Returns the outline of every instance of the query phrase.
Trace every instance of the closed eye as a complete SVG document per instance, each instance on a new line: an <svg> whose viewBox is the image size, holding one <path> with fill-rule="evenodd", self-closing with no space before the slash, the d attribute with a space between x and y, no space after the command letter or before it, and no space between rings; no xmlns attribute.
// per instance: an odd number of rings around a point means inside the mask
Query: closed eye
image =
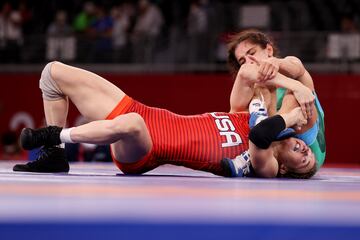
<svg viewBox="0 0 360 240"><path fill-rule="evenodd" d="M241 66L245 63L245 59L244 58L240 58L238 61L239 65Z"/></svg>

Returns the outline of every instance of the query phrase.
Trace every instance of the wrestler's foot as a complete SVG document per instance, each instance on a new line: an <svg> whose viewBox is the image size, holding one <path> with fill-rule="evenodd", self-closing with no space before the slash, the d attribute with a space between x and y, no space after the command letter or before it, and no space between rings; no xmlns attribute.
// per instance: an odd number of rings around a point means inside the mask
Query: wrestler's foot
<svg viewBox="0 0 360 240"><path fill-rule="evenodd" d="M222 159L221 161L221 165L224 171L226 177L244 177L249 175L251 170L250 165L250 158L247 150L240 155L233 159L227 158Z"/></svg>
<svg viewBox="0 0 360 240"><path fill-rule="evenodd" d="M23 149L27 150L31 150L43 146L52 146L61 144L60 137L60 133L62 129L61 127L53 126L48 126L48 127L37 129L36 130L29 128L24 128L21 133L20 136L20 143Z"/></svg>
<svg viewBox="0 0 360 240"><path fill-rule="evenodd" d="M48 147L46 146L41 149L37 159L33 161L29 162L25 164L18 164L13 167L13 171L30 172L55 173L64 172L69 172L69 166L68 162L66 158L65 151L63 148L55 147Z"/></svg>

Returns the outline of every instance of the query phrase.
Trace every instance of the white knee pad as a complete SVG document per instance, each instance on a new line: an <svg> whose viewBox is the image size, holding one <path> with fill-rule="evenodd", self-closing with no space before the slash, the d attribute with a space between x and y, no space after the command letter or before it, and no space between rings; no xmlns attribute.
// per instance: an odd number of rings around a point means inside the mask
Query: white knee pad
<svg viewBox="0 0 360 240"><path fill-rule="evenodd" d="M39 82L39 86L42 91L42 95L43 99L50 101L53 101L63 99L65 96L51 76L51 67L54 62L49 62L44 68L41 74L41 77Z"/></svg>

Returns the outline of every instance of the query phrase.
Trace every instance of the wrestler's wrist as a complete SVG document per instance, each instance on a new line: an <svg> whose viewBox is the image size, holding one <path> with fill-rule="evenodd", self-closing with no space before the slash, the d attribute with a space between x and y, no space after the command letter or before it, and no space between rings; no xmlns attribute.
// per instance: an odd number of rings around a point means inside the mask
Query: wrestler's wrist
<svg viewBox="0 0 360 240"><path fill-rule="evenodd" d="M296 125L297 121L297 116L293 113L297 113L296 112L290 111L291 112L280 114L280 115L284 120L286 127L287 128L294 127L292 126Z"/></svg>
<svg viewBox="0 0 360 240"><path fill-rule="evenodd" d="M285 59L284 58L280 58L274 57L274 58L277 63L279 67L279 71L283 70L284 68L284 63Z"/></svg>
<svg viewBox="0 0 360 240"><path fill-rule="evenodd" d="M287 79L289 83L289 88L287 88L293 92L300 92L302 91L304 86L299 82L293 79L286 77L289 79Z"/></svg>

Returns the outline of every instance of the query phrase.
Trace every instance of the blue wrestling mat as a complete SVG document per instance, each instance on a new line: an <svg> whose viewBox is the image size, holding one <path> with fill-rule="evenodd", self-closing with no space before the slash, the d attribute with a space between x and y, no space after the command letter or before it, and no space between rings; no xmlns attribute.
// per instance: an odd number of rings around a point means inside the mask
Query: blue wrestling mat
<svg viewBox="0 0 360 240"><path fill-rule="evenodd" d="M212 239L216 240L223 239L273 239L314 240L325 239L329 240L346 239L359 239L359 235L360 231L358 227L315 226L267 225L227 224L170 224L166 223L160 224L142 223L144 224L114 223L115 222L93 224L89 223L58 223L54 224L44 223L2 224L0 227L1 235L1 239L51 239L55 240L59 239L86 239L90 240L107 239L172 239L176 240L191 239Z"/></svg>
<svg viewBox="0 0 360 240"><path fill-rule="evenodd" d="M70 174L13 173L11 169L15 162L0 162L0 239L124 239L259 239L360 239L360 169L347 169L323 168L312 180L246 179L228 179L180 167L164 166L142 176L123 176L113 164L72 164Z"/></svg>

